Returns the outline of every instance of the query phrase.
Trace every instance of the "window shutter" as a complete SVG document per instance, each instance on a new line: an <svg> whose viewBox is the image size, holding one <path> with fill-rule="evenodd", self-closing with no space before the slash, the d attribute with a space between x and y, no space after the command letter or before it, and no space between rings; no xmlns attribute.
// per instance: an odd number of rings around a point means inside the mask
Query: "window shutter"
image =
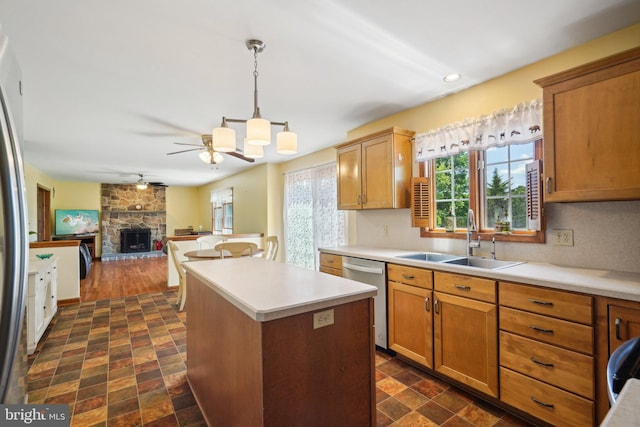
<svg viewBox="0 0 640 427"><path fill-rule="evenodd" d="M541 187L541 176L540 172L541 168L541 161L537 160L526 165L526 173L527 195L526 201L527 215L527 228L530 230L541 231L542 213L542 197L540 189Z"/></svg>
<svg viewBox="0 0 640 427"><path fill-rule="evenodd" d="M430 198L429 177L412 177L411 186L411 203L412 227L422 227L429 228L430 210Z"/></svg>

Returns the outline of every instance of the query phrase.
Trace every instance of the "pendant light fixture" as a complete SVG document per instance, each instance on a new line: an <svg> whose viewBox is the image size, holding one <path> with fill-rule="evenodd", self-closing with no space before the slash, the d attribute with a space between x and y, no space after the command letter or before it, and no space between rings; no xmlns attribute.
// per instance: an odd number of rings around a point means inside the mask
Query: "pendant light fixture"
<svg viewBox="0 0 640 427"><path fill-rule="evenodd" d="M256 158L263 157L263 150L252 148L256 146L261 148L271 143L271 126L282 126L283 130L277 133L276 144L276 151L280 154L295 154L297 151L297 134L289 130L288 122L271 122L261 117L258 105L258 96L257 81L258 77L257 62L257 55L264 50L265 45L262 41L254 39L250 39L246 41L246 47L254 52L254 109L252 119L234 119L223 117L221 126L212 130L212 144L213 150L223 152L231 152L236 150L236 137L235 130L228 127L228 123L246 123L246 136L244 148L244 155L247 157Z"/></svg>

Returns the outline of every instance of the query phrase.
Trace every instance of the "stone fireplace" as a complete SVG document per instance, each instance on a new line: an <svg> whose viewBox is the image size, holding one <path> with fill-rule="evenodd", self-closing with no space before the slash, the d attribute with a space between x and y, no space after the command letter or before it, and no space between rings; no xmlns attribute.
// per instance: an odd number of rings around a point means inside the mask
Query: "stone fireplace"
<svg viewBox="0 0 640 427"><path fill-rule="evenodd" d="M102 237L102 261L124 258L160 256L164 254L158 247L157 242L160 241L163 247L166 242L166 187L150 186L144 190L137 189L136 185L126 184L102 184L101 191L102 219L101 223ZM134 240L124 241L123 236ZM148 234L148 243L146 236L142 236Z"/></svg>

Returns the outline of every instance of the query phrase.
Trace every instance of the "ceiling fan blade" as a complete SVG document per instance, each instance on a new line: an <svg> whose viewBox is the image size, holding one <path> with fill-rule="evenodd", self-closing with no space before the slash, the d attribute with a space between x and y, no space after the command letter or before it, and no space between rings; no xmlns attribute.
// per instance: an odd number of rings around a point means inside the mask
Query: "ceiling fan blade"
<svg viewBox="0 0 640 427"><path fill-rule="evenodd" d="M251 163L255 162L255 159L247 157L240 153L231 151L232 152L225 152L222 154L227 154L232 156L243 160Z"/></svg>
<svg viewBox="0 0 640 427"><path fill-rule="evenodd" d="M201 148L196 148L184 150L173 152L167 153L167 155L170 155L182 153L193 151L199 151L204 149L207 147L199 147Z"/></svg>
<svg viewBox="0 0 640 427"><path fill-rule="evenodd" d="M174 142L175 145L191 146L198 147L203 147L203 145L201 144L182 143L179 142Z"/></svg>

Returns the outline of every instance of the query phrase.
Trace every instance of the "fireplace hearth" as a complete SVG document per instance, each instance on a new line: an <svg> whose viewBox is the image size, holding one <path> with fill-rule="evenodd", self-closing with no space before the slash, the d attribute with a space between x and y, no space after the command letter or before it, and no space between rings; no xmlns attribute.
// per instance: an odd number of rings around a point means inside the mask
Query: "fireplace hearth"
<svg viewBox="0 0 640 427"><path fill-rule="evenodd" d="M122 229L120 232L120 252L124 253L147 252L151 251L151 229Z"/></svg>

